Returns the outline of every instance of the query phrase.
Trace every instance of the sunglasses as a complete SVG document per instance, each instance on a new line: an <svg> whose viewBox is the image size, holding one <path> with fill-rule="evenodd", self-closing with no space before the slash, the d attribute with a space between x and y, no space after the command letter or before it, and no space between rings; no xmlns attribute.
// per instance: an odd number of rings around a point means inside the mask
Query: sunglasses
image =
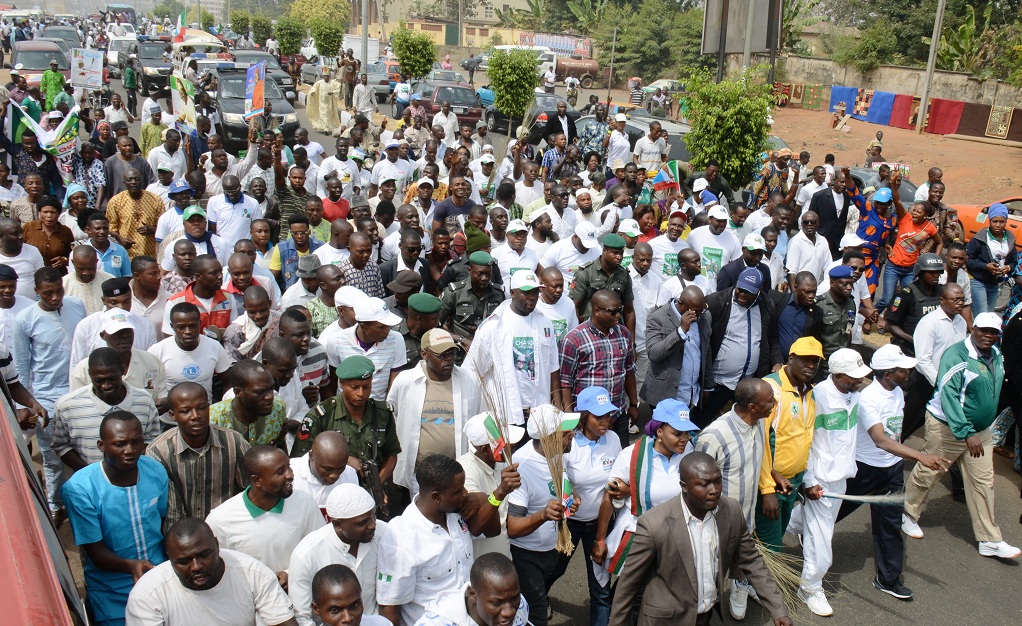
<svg viewBox="0 0 1022 626"><path fill-rule="evenodd" d="M565 193L555 194L551 194L554 195L556 197L569 197L570 195L570 193L566 192Z"/></svg>
<svg viewBox="0 0 1022 626"><path fill-rule="evenodd" d="M811 220L803 220L800 222L804 225L817 225L819 221Z"/></svg>
<svg viewBox="0 0 1022 626"><path fill-rule="evenodd" d="M613 316L618 316L622 314L624 307L623 307L612 308L614 309L609 308L599 307L593 307L597 310L601 310Z"/></svg>

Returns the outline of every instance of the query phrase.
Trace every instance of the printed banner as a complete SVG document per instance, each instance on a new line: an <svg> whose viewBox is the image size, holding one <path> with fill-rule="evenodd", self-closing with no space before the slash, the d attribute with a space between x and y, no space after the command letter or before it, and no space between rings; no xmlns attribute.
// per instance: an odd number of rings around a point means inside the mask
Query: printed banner
<svg viewBox="0 0 1022 626"><path fill-rule="evenodd" d="M73 48L71 52L71 83L76 89L81 88L89 90L102 90L103 51L80 48Z"/></svg>
<svg viewBox="0 0 1022 626"><path fill-rule="evenodd" d="M60 125L56 129L47 130L40 126L15 100L9 100L4 126L7 136L13 139L16 145L20 145L22 133L29 129L36 134L40 148L54 157L65 185L72 181L72 160L78 146L79 110L77 105L71 109Z"/></svg>
<svg viewBox="0 0 1022 626"><path fill-rule="evenodd" d="M568 35L521 32L519 36L519 45L526 46L538 46L547 47L557 54L563 56L574 56L582 58L592 58L592 45L591 40Z"/></svg>
<svg viewBox="0 0 1022 626"><path fill-rule="evenodd" d="M244 119L248 120L254 116L261 115L264 109L265 74L267 65L266 61L261 61L248 67L246 73L246 85L245 108Z"/></svg>
<svg viewBox="0 0 1022 626"><path fill-rule="evenodd" d="M180 132L197 138L197 128L195 104L195 86L176 71L169 78L174 114L174 127Z"/></svg>

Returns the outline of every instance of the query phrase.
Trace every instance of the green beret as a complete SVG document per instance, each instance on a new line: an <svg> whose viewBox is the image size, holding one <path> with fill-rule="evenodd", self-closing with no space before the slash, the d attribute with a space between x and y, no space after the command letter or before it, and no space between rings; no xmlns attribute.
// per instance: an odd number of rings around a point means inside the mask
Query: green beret
<svg viewBox="0 0 1022 626"><path fill-rule="evenodd" d="M364 356L350 356L342 361L338 366L336 372L339 380L367 380L372 378L375 370L375 365L370 359Z"/></svg>
<svg viewBox="0 0 1022 626"><path fill-rule="evenodd" d="M605 248L625 248L626 243L623 237L616 233L610 233L603 238L602 245Z"/></svg>
<svg viewBox="0 0 1022 626"><path fill-rule="evenodd" d="M408 298L407 303L410 309L420 313L429 314L440 312L441 307L441 300L432 294L422 293L415 293Z"/></svg>
<svg viewBox="0 0 1022 626"><path fill-rule="evenodd" d="M469 259L470 264L480 266L489 266L493 262L493 258L489 253L481 251L477 251L470 254Z"/></svg>
<svg viewBox="0 0 1022 626"><path fill-rule="evenodd" d="M472 253L490 248L491 242L490 238L487 233L468 222L464 228L464 233L466 237L466 248L469 253Z"/></svg>

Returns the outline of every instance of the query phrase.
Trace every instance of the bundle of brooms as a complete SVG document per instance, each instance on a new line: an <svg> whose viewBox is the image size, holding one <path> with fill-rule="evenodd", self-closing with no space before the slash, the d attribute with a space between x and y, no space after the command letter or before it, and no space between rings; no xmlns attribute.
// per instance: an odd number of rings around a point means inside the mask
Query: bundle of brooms
<svg viewBox="0 0 1022 626"><path fill-rule="evenodd" d="M564 452L563 431L558 430L540 438L540 445L547 462L556 499L562 502L564 501L564 465L563 460ZM556 550L567 556L572 555L574 548L566 520L567 510L565 510L565 516L557 524L558 530Z"/></svg>
<svg viewBox="0 0 1022 626"><path fill-rule="evenodd" d="M801 608L805 606L799 599L797 594L801 583L801 573L803 566L803 559L795 555L782 552L775 552L771 550L757 538L756 545L769 572L777 585L789 612L793 615Z"/></svg>

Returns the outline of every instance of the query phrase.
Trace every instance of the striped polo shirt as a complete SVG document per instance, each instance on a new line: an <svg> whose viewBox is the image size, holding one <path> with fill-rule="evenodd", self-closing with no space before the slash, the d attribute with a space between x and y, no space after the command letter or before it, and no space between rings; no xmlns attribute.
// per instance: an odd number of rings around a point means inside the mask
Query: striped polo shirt
<svg viewBox="0 0 1022 626"><path fill-rule="evenodd" d="M106 415L117 410L125 410L135 415L141 422L145 440L148 444L158 437L161 430L155 404L149 392L123 383L127 391L124 400L115 406L107 404L94 395L92 385L82 387L59 398L54 406L53 419L54 434L52 448L60 456L72 450L76 451L87 463L94 463L103 460L103 454L97 447L100 425Z"/></svg>
<svg viewBox="0 0 1022 626"><path fill-rule="evenodd" d="M723 479L722 495L737 500L741 507L749 529L754 529L755 510L758 493L758 485L765 445L765 421L762 420L751 426L741 419L732 409L700 431L695 448L712 456L720 467Z"/></svg>

